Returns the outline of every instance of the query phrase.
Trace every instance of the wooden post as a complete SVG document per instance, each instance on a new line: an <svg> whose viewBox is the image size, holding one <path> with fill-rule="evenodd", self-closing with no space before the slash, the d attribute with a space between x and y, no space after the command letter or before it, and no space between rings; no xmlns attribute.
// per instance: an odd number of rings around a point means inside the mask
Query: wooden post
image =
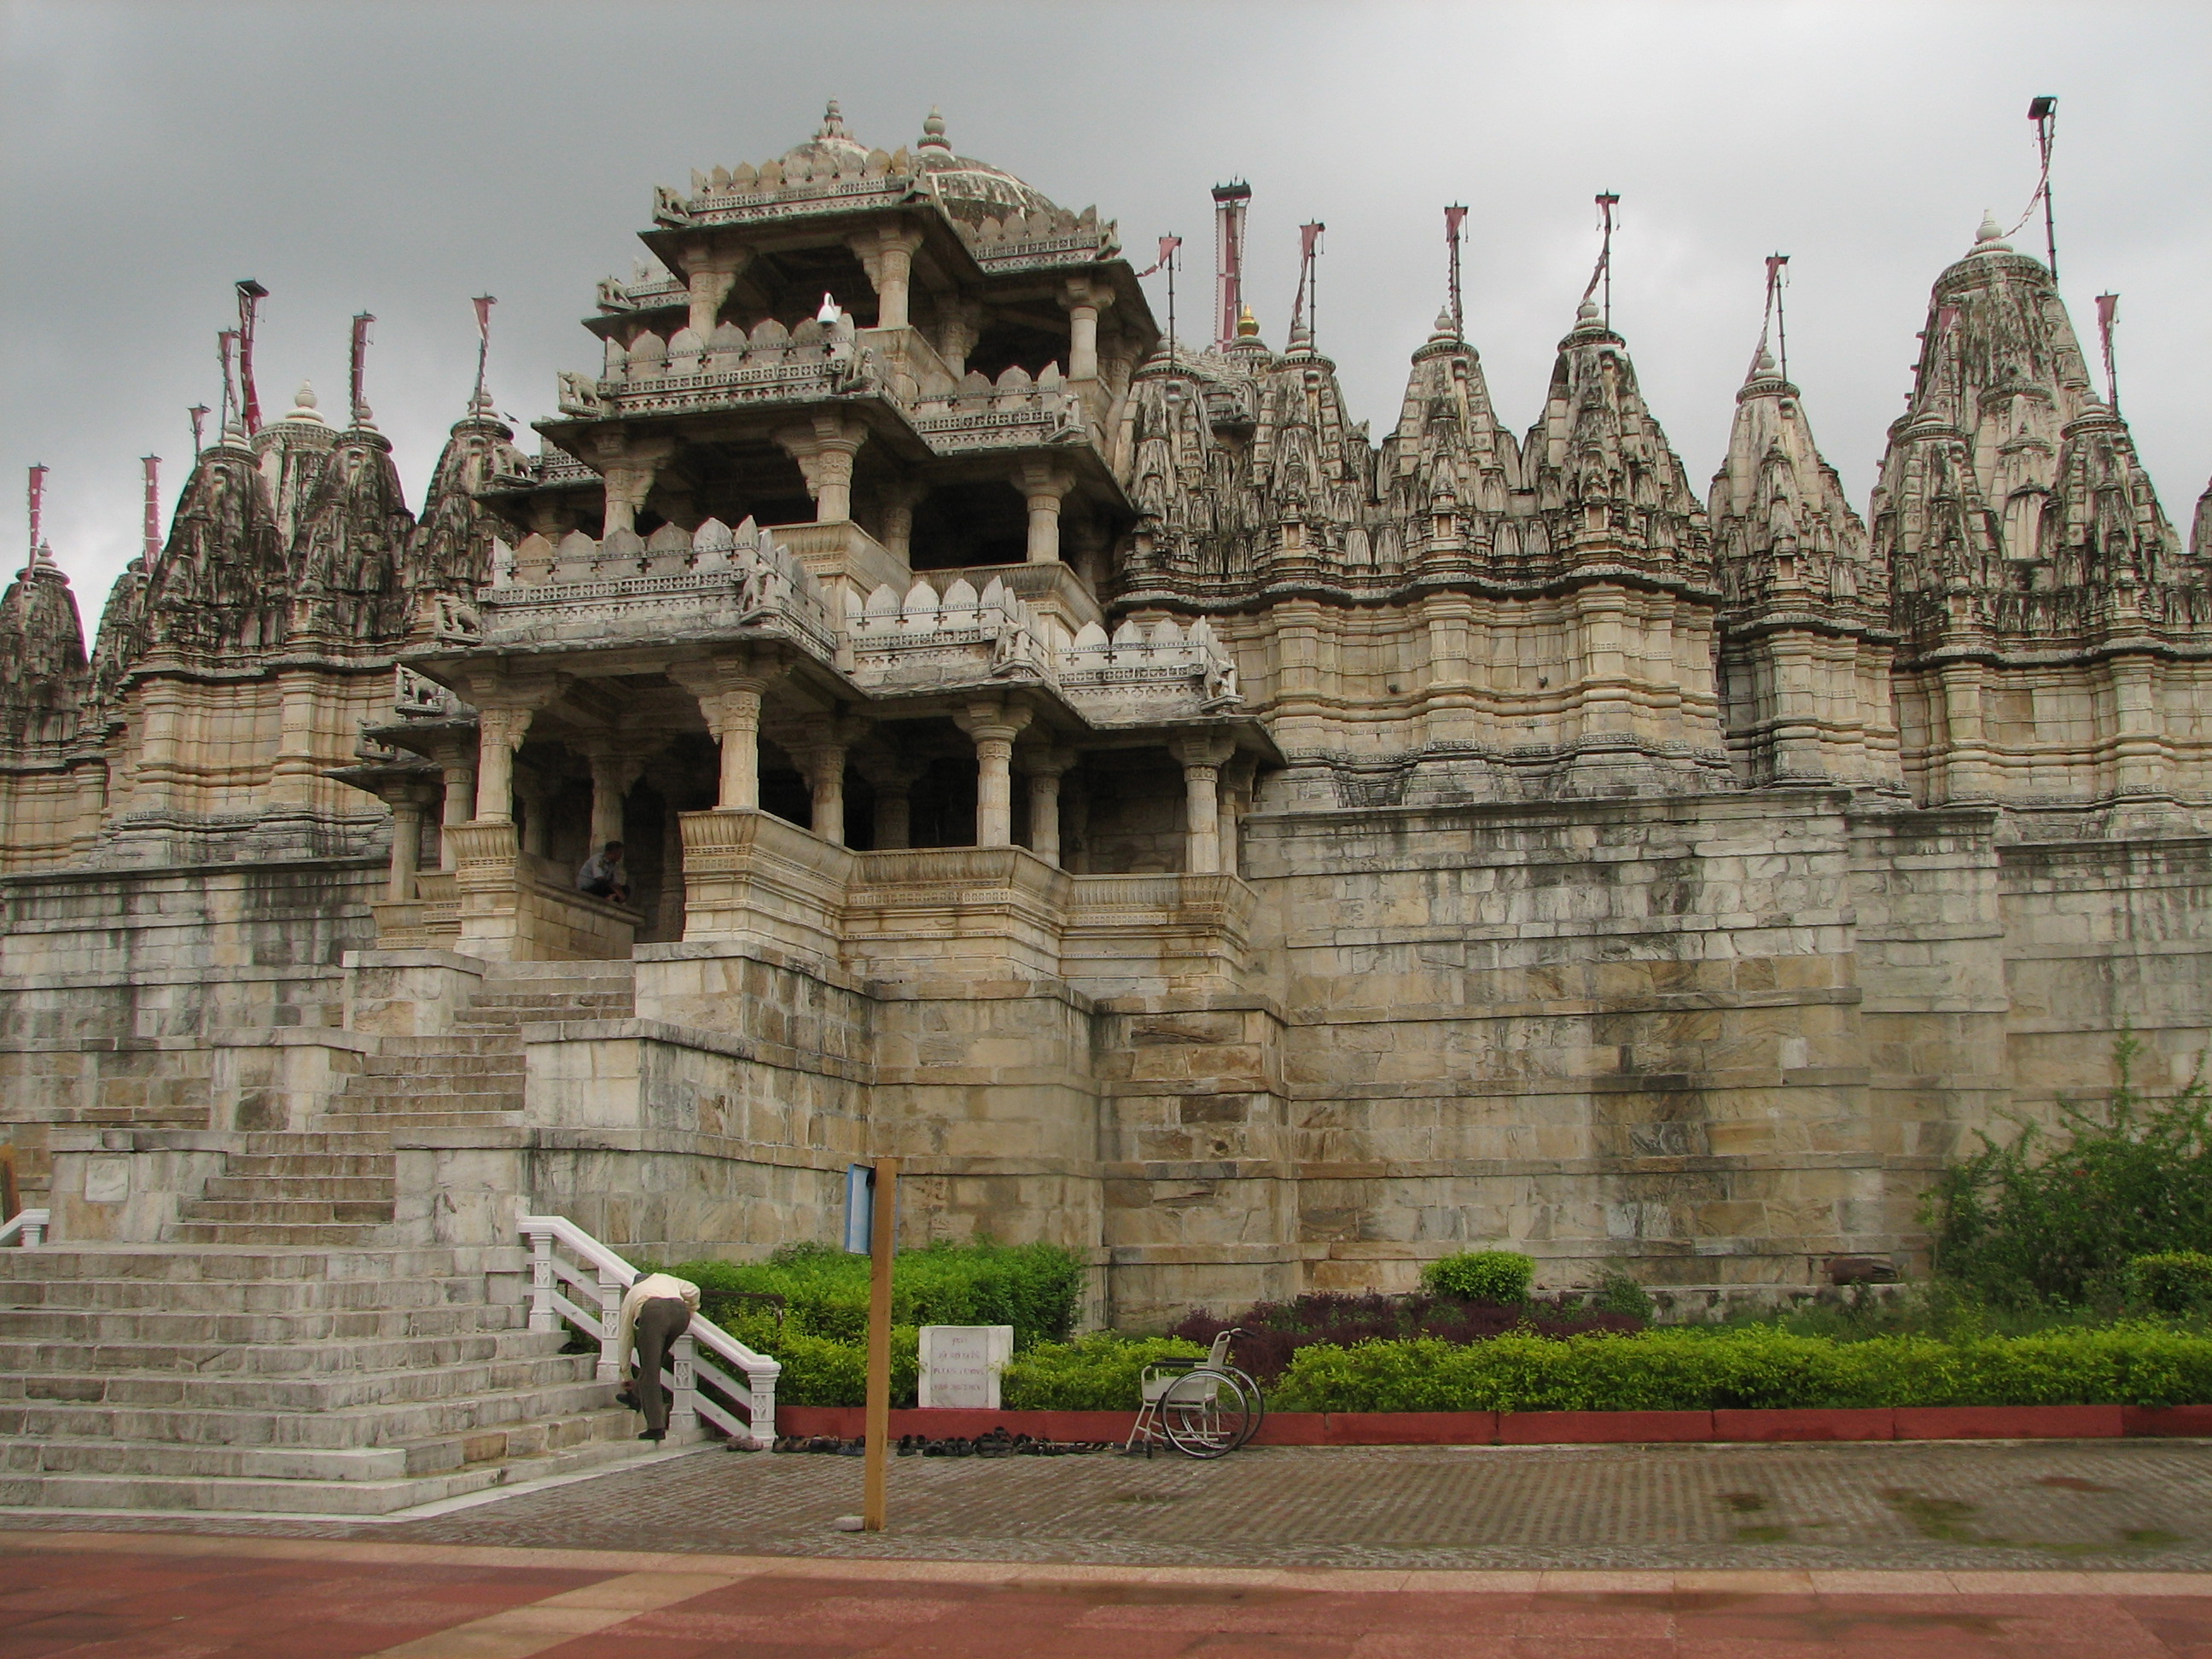
<svg viewBox="0 0 2212 1659"><path fill-rule="evenodd" d="M868 1342L865 1432L863 1531L882 1531L885 1526L895 1206L898 1159L884 1156L874 1160L875 1178L872 1205L872 1273Z"/></svg>
<svg viewBox="0 0 2212 1659"><path fill-rule="evenodd" d="M21 1208L15 1160L15 1149L12 1142L0 1143L0 1223L12 1219Z"/></svg>

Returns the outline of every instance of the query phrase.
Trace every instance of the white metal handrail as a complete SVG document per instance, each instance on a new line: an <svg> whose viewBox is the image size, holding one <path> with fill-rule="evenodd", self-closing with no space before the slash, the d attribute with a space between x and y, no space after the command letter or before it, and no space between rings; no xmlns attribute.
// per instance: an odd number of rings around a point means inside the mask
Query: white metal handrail
<svg viewBox="0 0 2212 1659"><path fill-rule="evenodd" d="M564 1218L525 1215L518 1224L532 1251L530 1330L550 1332L564 1319L601 1344L596 1375L600 1381L622 1381L624 1356L618 1352L620 1303L639 1274L622 1256ZM702 1316L695 1315L687 1333L673 1346L663 1380L672 1393L671 1425L688 1427L702 1418L725 1433L765 1448L775 1438L775 1384L781 1367L774 1358L757 1353ZM702 1381L740 1408L742 1417L700 1388ZM702 1346L723 1364L719 1365L700 1356ZM563 1292L564 1285L577 1292L576 1299Z"/></svg>
<svg viewBox="0 0 2212 1659"><path fill-rule="evenodd" d="M0 1246L13 1243L27 1249L39 1247L43 1243L51 1222L51 1212L46 1208L26 1208L0 1224Z"/></svg>

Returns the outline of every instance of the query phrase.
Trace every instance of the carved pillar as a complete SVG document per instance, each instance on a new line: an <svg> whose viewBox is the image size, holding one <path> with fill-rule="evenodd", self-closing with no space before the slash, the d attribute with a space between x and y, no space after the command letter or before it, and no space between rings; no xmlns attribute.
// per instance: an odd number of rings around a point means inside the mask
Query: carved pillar
<svg viewBox="0 0 2212 1659"><path fill-rule="evenodd" d="M1170 751L1183 767L1186 787L1186 871L1194 873L1217 873L1222 869L1218 781L1221 768L1234 754L1234 738L1227 732L1204 732L1179 737L1170 744Z"/></svg>
<svg viewBox="0 0 2212 1659"><path fill-rule="evenodd" d="M415 897L415 884L420 860L421 836L424 802L422 794L407 788L388 798L392 818L391 854L386 894L387 899L397 902Z"/></svg>
<svg viewBox="0 0 2212 1659"><path fill-rule="evenodd" d="M858 763L873 788L872 848L877 850L904 850L911 846L910 791L913 785L925 769L921 764L909 761L886 760L868 756Z"/></svg>
<svg viewBox="0 0 2212 1659"><path fill-rule="evenodd" d="M881 541L885 549L903 562L910 562L912 532L915 507L922 492L920 484L902 480L887 488L883 499Z"/></svg>
<svg viewBox="0 0 2212 1659"><path fill-rule="evenodd" d="M589 844L595 854L609 842L623 840L625 796L643 769L643 760L611 744L592 747L588 752L592 788Z"/></svg>
<svg viewBox="0 0 2212 1659"><path fill-rule="evenodd" d="M521 848L526 853L541 858L550 856L550 809L555 792L550 781L530 768L518 768L514 775L512 790L523 806Z"/></svg>
<svg viewBox="0 0 2212 1659"><path fill-rule="evenodd" d="M975 743L978 763L976 846L1001 847L1012 845L1011 762L1014 740L1030 721L1033 711L1018 704L1008 704L995 701L978 701L954 715L955 720Z"/></svg>
<svg viewBox="0 0 2212 1659"><path fill-rule="evenodd" d="M1075 763L1076 755L1068 750L1039 746L1024 751L1024 762L1029 794L1030 849L1041 858L1057 866L1061 862L1060 808L1061 783L1065 774Z"/></svg>
<svg viewBox="0 0 2212 1659"><path fill-rule="evenodd" d="M441 748L436 757L443 775L443 793L439 860L441 870L450 871L455 868L455 855L450 830L470 820L474 809L476 775L473 750L455 745Z"/></svg>
<svg viewBox="0 0 2212 1659"><path fill-rule="evenodd" d="M479 756L476 775L475 821L509 823L513 822L513 769L514 754L526 736L535 711L529 706L498 707L479 703Z"/></svg>
<svg viewBox="0 0 2212 1659"><path fill-rule="evenodd" d="M1253 781L1256 770L1256 758L1249 755L1233 755L1220 770L1218 787L1218 822L1219 870L1229 874L1241 874L1239 827L1243 817L1249 811Z"/></svg>
<svg viewBox="0 0 2212 1659"><path fill-rule="evenodd" d="M718 809L725 811L757 811L759 798L758 744L762 702L767 687L785 671L786 665L763 653L742 653L707 663L673 665L668 677L693 693L721 750Z"/></svg>
<svg viewBox="0 0 2212 1659"><path fill-rule="evenodd" d="M787 428L775 433L775 441L798 464L817 507L817 523L843 522L850 519L852 479L856 453L867 436L866 428L858 419L831 409L816 412L809 424Z"/></svg>
<svg viewBox="0 0 2212 1659"><path fill-rule="evenodd" d="M1071 330L1068 374L1070 382L1096 381L1099 375L1098 328L1100 311L1113 302L1113 290L1081 277L1068 280L1058 299L1069 313Z"/></svg>
<svg viewBox="0 0 2212 1659"><path fill-rule="evenodd" d="M909 325L912 256L923 241L921 232L896 223L878 226L851 239L849 245L861 261L879 301L876 327L885 329L904 329Z"/></svg>
<svg viewBox="0 0 2212 1659"><path fill-rule="evenodd" d="M931 340L941 359L956 380L965 374L967 356L980 337L981 307L978 301L940 298L937 307L937 320Z"/></svg>
<svg viewBox="0 0 2212 1659"><path fill-rule="evenodd" d="M742 245L724 243L720 246L693 248L687 259L687 282L689 291L689 325L704 341L719 324L720 308L740 273L750 261L753 250Z"/></svg>
<svg viewBox="0 0 2212 1659"><path fill-rule="evenodd" d="M1073 476L1047 461L1035 457L1023 459L1017 469L1014 481L1025 496L1028 510L1027 562L1057 562L1060 558L1060 524L1061 500L1073 486Z"/></svg>
<svg viewBox="0 0 2212 1659"><path fill-rule="evenodd" d="M635 516L650 494L658 469L673 450L672 440L641 441L620 433L600 434L593 446L593 458L603 477L605 504L602 538L621 532L635 533Z"/></svg>
<svg viewBox="0 0 2212 1659"><path fill-rule="evenodd" d="M836 845L846 844L844 781L848 748L865 728L855 721L824 719L808 722L804 743L797 749L793 757L807 776L811 792L811 826L816 836Z"/></svg>

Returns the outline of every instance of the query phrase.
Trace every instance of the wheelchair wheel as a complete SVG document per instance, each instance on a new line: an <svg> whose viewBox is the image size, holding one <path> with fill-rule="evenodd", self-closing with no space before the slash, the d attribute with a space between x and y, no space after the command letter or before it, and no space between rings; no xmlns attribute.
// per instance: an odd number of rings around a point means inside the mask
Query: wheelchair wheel
<svg viewBox="0 0 2212 1659"><path fill-rule="evenodd" d="M1240 1368L1230 1366L1224 1368L1238 1383L1248 1401L1249 1411L1248 1422L1237 1443L1240 1447L1249 1443L1256 1434L1265 1419L1267 1409L1262 1392L1255 1380Z"/></svg>
<svg viewBox="0 0 2212 1659"><path fill-rule="evenodd" d="M1242 1444L1257 1427L1254 1408L1257 1390L1248 1394L1246 1383L1231 1372L1199 1366L1180 1376L1162 1394L1158 1406L1160 1427L1171 1444L1185 1455L1200 1459L1219 1458Z"/></svg>

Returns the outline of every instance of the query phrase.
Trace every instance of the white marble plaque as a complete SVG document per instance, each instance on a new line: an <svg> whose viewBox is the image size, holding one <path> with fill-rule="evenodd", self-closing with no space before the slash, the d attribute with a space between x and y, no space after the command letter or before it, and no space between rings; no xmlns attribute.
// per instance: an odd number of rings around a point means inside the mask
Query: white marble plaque
<svg viewBox="0 0 2212 1659"><path fill-rule="evenodd" d="M922 1327L920 1333L921 1364L918 1404L924 1408L963 1407L996 1410L1000 1407L1000 1373L1012 1355L1013 1332L1012 1326L965 1327L934 1325Z"/></svg>

